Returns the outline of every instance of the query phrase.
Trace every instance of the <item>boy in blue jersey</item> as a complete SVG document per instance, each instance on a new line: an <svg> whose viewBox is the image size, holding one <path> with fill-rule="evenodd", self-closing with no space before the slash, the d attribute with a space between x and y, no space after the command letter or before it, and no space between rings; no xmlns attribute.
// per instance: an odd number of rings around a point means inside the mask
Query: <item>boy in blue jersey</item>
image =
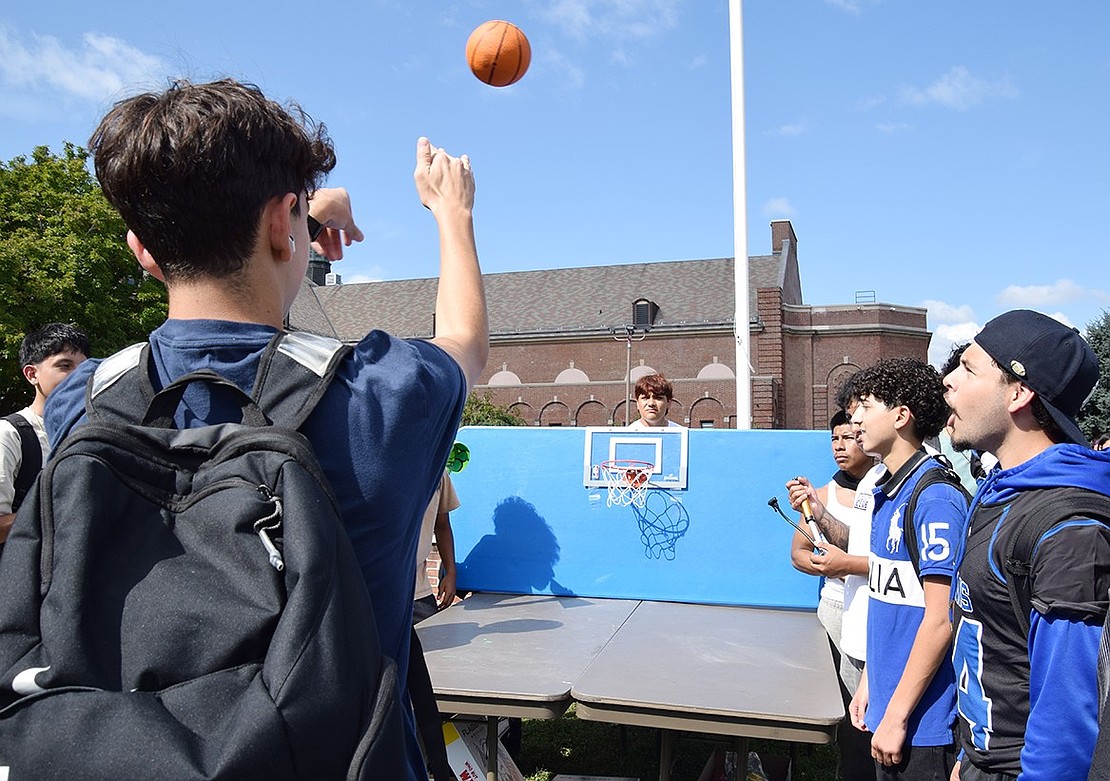
<svg viewBox="0 0 1110 781"><path fill-rule="evenodd" d="M870 603L867 624L867 660L862 680L849 709L853 724L872 733L871 747L878 779L944 779L954 764L955 689L952 668L946 663L951 637L948 596L956 564L955 553L965 527L966 501L959 489L942 481L927 486L919 495L912 519L917 545L910 551L905 526L910 497L923 474L942 465L922 450L923 440L939 433L949 414L939 373L927 364L906 357L885 360L858 373L852 381L859 402L852 416L861 449L880 458L888 472L874 490L868 582Z"/></svg>
<svg viewBox="0 0 1110 781"><path fill-rule="evenodd" d="M163 92L140 95L117 103L102 120L90 142L99 183L128 226L127 241L143 269L167 285L169 316L149 337L158 388L196 369L211 368L250 394L263 350L282 326L305 276L310 244L333 260L342 256L342 243L361 239L344 189L317 189L337 161L329 137L296 108L285 109L251 85L225 79L203 85L179 81ZM417 143L414 177L418 196L437 222L441 264L434 340L402 340L376 330L364 336L340 364L333 382L302 428L331 484L368 588L383 653L395 659L402 687L408 663L417 547L422 515L442 474L469 387L482 371L488 355L488 325L473 229L474 182L467 156L455 158L421 138ZM44 418L53 443L83 418L85 385L100 361L88 360L52 394ZM216 389L193 383L186 391L175 422L181 428L240 420L241 411ZM407 720L408 781L427 780L411 717Z"/></svg>
<svg viewBox="0 0 1110 781"><path fill-rule="evenodd" d="M1110 581L1110 528L1076 506L1101 503L1110 486L1110 456L1089 449L1074 419L1099 377L1098 358L1076 330L1040 313L1015 309L988 322L961 357L960 366L945 377L952 414L948 423L954 447L989 451L999 458L999 467L987 475L971 506L969 527L953 595L955 623L953 659L957 679L961 753L952 781L1081 781L1087 779L1098 730L1098 650ZM1024 612L1008 590L1022 580L1005 553L1020 524L1037 515L1046 498L1052 507L1051 527L1037 533L1028 570L1030 609Z"/></svg>

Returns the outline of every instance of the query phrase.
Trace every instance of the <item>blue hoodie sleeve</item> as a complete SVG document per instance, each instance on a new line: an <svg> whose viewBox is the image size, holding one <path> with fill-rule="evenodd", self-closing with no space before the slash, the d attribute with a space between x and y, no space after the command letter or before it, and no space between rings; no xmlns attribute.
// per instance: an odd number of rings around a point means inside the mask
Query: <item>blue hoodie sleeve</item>
<svg viewBox="0 0 1110 781"><path fill-rule="evenodd" d="M1030 711L1025 733L1025 745L1021 754L1022 771L1017 781L1086 781L1098 730L1098 698L1097 669L1098 649L1102 628L1100 624L1073 621L1060 617L1046 617L1033 609L1029 639L1030 677Z"/></svg>
<svg viewBox="0 0 1110 781"><path fill-rule="evenodd" d="M51 392L47 399L44 414L44 422L49 442L52 450L63 439L84 415L86 386L90 377L101 362L99 359L90 359L82 362Z"/></svg>

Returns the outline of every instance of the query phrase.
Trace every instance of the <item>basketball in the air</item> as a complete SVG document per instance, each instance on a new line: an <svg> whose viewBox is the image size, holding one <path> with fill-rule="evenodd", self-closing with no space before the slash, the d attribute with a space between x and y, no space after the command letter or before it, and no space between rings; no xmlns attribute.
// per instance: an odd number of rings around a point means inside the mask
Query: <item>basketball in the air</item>
<svg viewBox="0 0 1110 781"><path fill-rule="evenodd" d="M492 20L479 25L470 35L466 47L467 62L471 70L480 81L495 87L504 87L514 83L523 77L529 66L531 58L531 49L528 39L518 27L506 21Z"/></svg>

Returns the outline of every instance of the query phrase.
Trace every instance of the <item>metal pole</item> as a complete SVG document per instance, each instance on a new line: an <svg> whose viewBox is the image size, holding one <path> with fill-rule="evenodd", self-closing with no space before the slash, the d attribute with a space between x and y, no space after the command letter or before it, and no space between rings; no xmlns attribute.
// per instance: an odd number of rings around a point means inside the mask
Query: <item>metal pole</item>
<svg viewBox="0 0 1110 781"><path fill-rule="evenodd" d="M747 235L745 147L744 90L742 18L742 0L729 0L732 119L733 195L734 199L734 278L735 300L734 328L736 371L736 429L750 429L752 416L749 281Z"/></svg>
<svg viewBox="0 0 1110 781"><path fill-rule="evenodd" d="M633 328L626 328L627 338L626 371L625 427L629 426L630 406L630 381L631 359L631 353L632 337L634 330Z"/></svg>

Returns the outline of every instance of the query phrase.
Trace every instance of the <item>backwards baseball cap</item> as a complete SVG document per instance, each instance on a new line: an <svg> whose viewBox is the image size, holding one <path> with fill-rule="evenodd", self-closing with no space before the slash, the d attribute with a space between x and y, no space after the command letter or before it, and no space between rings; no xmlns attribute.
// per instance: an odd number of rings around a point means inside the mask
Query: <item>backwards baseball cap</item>
<svg viewBox="0 0 1110 781"><path fill-rule="evenodd" d="M1075 422L1075 416L1099 379L1098 357L1076 329L1069 327L1050 317L1030 310L1013 310L994 318L974 337L974 341L990 355L1003 371L1015 377L1036 393L1048 413L1071 442L1086 445L1087 440Z"/></svg>

